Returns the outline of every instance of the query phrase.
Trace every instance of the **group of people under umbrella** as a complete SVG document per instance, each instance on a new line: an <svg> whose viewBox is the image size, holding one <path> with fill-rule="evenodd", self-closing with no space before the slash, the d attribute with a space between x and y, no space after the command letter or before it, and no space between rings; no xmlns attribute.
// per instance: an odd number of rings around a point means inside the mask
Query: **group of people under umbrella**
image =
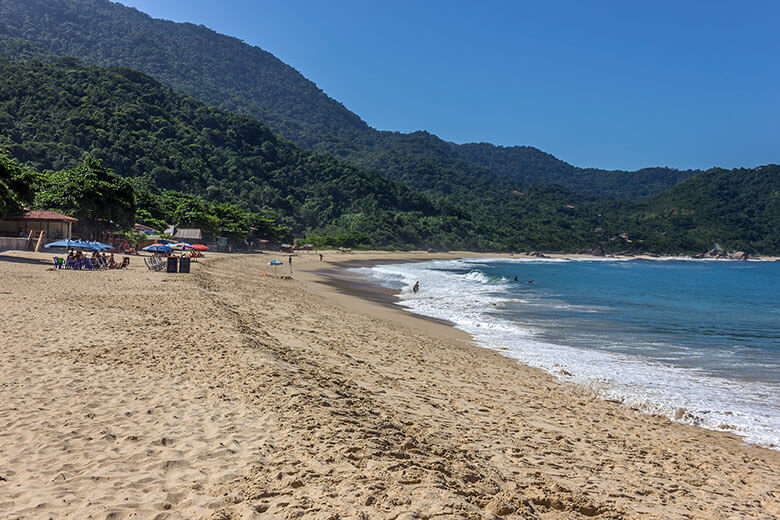
<svg viewBox="0 0 780 520"><path fill-rule="evenodd" d="M113 251L108 257L104 252L113 249L110 245L95 241L74 240L66 239L46 244L44 248L65 248L68 252L66 258L54 257L55 268L62 269L84 270L107 269L114 269L126 267L129 262L126 257L120 264L115 260ZM91 257L88 251L92 252Z"/></svg>
<svg viewBox="0 0 780 520"><path fill-rule="evenodd" d="M44 248L62 248L68 251L66 258L54 257L55 268L62 269L90 270L97 269L122 268L127 266L129 262L127 257L120 263L115 260L113 251L108 257L104 251L114 250L113 246L96 241L63 239L45 245ZM202 251L210 250L207 246L200 244L191 244L183 242L175 243L169 243L159 242L143 248L144 251L151 252L163 256L169 256L174 251L190 250L190 257L202 256Z"/></svg>

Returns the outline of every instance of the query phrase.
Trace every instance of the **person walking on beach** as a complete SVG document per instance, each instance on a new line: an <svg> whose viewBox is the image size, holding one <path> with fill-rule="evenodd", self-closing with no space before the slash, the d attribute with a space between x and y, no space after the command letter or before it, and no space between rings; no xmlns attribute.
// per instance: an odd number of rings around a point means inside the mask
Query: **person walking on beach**
<svg viewBox="0 0 780 520"><path fill-rule="evenodd" d="M321 263L323 260L323 254L321 253L319 253L319 258Z"/></svg>
<svg viewBox="0 0 780 520"><path fill-rule="evenodd" d="M419 289L419 281L417 281L414 286L413 288L413 292L416 294L418 293Z"/></svg>
<svg viewBox="0 0 780 520"><path fill-rule="evenodd" d="M288 256L288 263L291 267L292 265L292 255Z"/></svg>

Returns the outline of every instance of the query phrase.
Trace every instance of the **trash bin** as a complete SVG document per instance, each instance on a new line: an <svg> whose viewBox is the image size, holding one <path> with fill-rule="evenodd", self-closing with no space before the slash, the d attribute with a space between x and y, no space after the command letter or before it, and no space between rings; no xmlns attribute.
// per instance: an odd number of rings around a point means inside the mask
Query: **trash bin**
<svg viewBox="0 0 780 520"><path fill-rule="evenodd" d="M167 260L167 272L170 273L177 273L178 263L178 258L174 257L168 257Z"/></svg>
<svg viewBox="0 0 780 520"><path fill-rule="evenodd" d="M187 257L183 257L179 259L179 272L182 273L190 273L191 259Z"/></svg>

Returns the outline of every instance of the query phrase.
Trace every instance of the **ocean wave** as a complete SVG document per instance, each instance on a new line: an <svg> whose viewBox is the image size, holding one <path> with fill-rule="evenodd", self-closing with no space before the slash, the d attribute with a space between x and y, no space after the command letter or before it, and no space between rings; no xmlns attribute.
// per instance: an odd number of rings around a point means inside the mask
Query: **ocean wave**
<svg viewBox="0 0 780 520"><path fill-rule="evenodd" d="M539 339L542 329L535 325L520 324L494 311L509 304L528 301L513 295L505 278L490 276L479 270L491 263L490 258L385 265L359 269L363 274L371 276L380 283L393 284L401 290L399 305L415 313L449 321L472 335L481 346L494 349L525 364L542 369L595 395L619 401L630 407L644 412L664 415L672 420L740 434L749 442L780 450L780 420L776 413L767 415L766 409L780 410L780 387L767 388L767 384L728 380L711 375L698 369L675 366L640 356L621 353L619 345L607 350L582 348L546 342ZM580 312L601 312L602 309L534 299L532 305L559 307ZM502 259L496 261L513 263L544 262L567 263L568 259ZM664 355L683 359L684 346L679 346ZM410 288L419 280L422 290L415 295ZM662 351L666 345L659 343L647 347Z"/></svg>

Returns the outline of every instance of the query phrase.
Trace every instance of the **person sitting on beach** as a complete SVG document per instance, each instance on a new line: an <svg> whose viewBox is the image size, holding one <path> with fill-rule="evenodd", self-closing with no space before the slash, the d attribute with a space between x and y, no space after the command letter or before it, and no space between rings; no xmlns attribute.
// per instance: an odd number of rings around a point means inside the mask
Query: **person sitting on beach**
<svg viewBox="0 0 780 520"><path fill-rule="evenodd" d="M112 252L108 261L108 268L111 269L115 269L119 267L119 266L115 260L114 255Z"/></svg>
<svg viewBox="0 0 780 520"><path fill-rule="evenodd" d="M72 249L68 253L65 264L65 268L68 269L75 269L76 265L75 253Z"/></svg>

